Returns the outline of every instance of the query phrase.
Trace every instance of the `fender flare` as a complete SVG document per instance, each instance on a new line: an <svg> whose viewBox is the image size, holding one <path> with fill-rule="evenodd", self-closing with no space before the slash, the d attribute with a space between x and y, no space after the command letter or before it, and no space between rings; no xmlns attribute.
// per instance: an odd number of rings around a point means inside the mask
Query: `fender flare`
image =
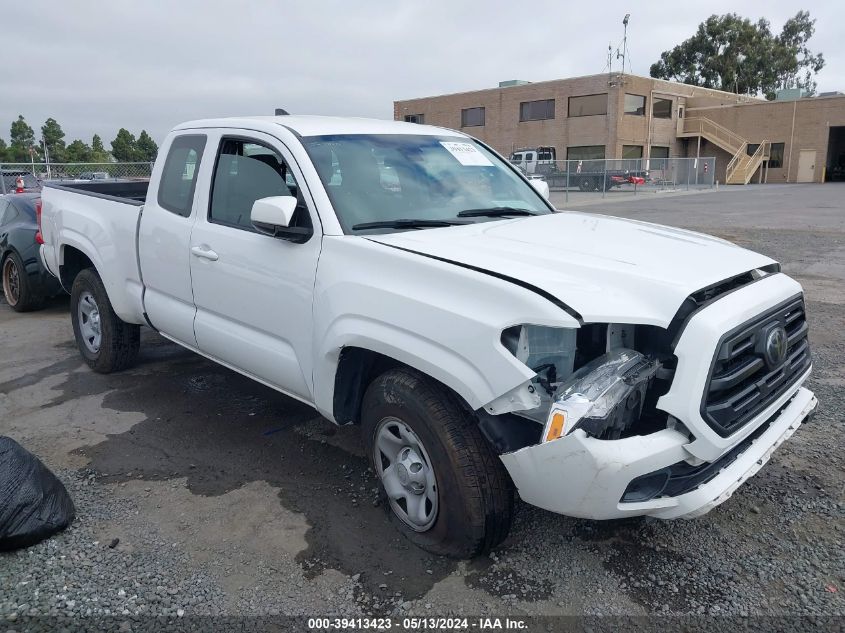
<svg viewBox="0 0 845 633"><path fill-rule="evenodd" d="M335 377L341 352L346 347L356 347L377 353L402 363L440 382L456 393L474 410L480 408L509 390L494 389L484 370L442 344L391 324L361 316L347 315L336 320L322 338L323 345L319 348L317 356L319 360L315 370L315 403L319 411L333 420L333 402L335 386ZM533 372L523 365L505 349L501 347L503 362L512 367L512 375L507 381L510 389L518 387L533 376Z"/></svg>

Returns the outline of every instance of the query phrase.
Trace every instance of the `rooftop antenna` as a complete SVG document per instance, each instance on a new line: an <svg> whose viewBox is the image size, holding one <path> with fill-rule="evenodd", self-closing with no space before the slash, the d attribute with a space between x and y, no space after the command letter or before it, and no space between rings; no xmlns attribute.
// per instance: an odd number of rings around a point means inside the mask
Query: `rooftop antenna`
<svg viewBox="0 0 845 633"><path fill-rule="evenodd" d="M617 58L622 57L622 75L625 71L625 62L627 50L627 28L629 21L630 15L628 12L623 19L624 31L622 51L617 50Z"/></svg>
<svg viewBox="0 0 845 633"><path fill-rule="evenodd" d="M607 60L607 62L608 72L610 76L612 73L612 45L610 41L608 45Z"/></svg>

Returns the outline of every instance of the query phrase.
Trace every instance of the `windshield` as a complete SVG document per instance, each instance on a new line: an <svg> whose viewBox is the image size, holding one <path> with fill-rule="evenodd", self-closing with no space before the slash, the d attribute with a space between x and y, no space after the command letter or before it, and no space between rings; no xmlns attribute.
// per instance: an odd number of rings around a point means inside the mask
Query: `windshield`
<svg viewBox="0 0 845 633"><path fill-rule="evenodd" d="M502 217L551 213L550 208L539 194L498 157L467 137L411 135L334 135L304 138L303 142L327 191L345 232L357 234L364 232L414 228L491 220ZM371 225L418 219L423 222L392 227ZM488 216L479 212L493 210Z"/></svg>

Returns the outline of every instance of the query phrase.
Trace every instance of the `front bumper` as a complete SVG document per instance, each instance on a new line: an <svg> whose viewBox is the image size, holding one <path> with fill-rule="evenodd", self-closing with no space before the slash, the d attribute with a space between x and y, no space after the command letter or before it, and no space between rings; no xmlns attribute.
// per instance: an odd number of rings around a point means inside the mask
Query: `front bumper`
<svg viewBox="0 0 845 633"><path fill-rule="evenodd" d="M638 477L666 468L692 457L685 447L689 442L687 435L668 429L649 435L609 441L589 437L580 430L558 440L525 448L500 456L525 502L551 511L571 516L594 519L608 519L647 515L666 519L698 517L728 499L740 484L752 476L767 462L772 454L813 413L818 401L810 390L800 387L792 395L779 415L771 421L767 430L753 441L741 454L714 477L694 490L674 497L662 497L642 502L621 502L622 497L631 482Z"/></svg>
<svg viewBox="0 0 845 633"><path fill-rule="evenodd" d="M771 455L814 411L817 401L813 393L801 386L810 374L810 368L753 420L729 437L719 437L701 417L698 406L708 377L711 359L721 334L801 291L799 285L784 275L772 275L731 294L696 313L687 324L675 348L679 363L670 390L658 402L658 407L684 423L690 434L669 428L655 433L616 440L599 440L578 430L562 438L500 455L524 501L545 509L566 515L594 519L608 519L645 515L669 519L699 516L728 499L737 487L758 471ZM644 501L621 501L634 479L666 469L674 472L698 466L706 471L702 477L672 494L658 493Z"/></svg>

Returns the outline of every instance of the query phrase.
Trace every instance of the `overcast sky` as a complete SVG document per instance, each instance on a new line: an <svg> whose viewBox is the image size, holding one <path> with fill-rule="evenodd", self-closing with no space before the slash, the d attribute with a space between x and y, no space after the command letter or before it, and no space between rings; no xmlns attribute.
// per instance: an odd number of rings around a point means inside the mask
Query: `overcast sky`
<svg viewBox="0 0 845 633"><path fill-rule="evenodd" d="M845 56L842 45L845 23L845 1L795 3L791 0L674 2L502 1L353 2L314 0L309 2L188 0L110 0L106 2L25 0L3 9L3 71L0 75L0 137L9 140L9 123L21 113L37 131L47 117L57 118L67 134L66 141L99 133L107 146L121 126L137 134L143 127L159 142L173 125L185 120L215 116L271 114L276 106L291 112L392 118L392 100L492 87L505 79L545 80L604 72L608 44L622 41L622 16L630 11L629 52L634 74L645 75L660 53L692 35L698 24L710 15L734 11L753 20L766 16L775 32L802 7L818 20L810 50L824 53L827 63L817 79L819 91L845 90Z"/></svg>

